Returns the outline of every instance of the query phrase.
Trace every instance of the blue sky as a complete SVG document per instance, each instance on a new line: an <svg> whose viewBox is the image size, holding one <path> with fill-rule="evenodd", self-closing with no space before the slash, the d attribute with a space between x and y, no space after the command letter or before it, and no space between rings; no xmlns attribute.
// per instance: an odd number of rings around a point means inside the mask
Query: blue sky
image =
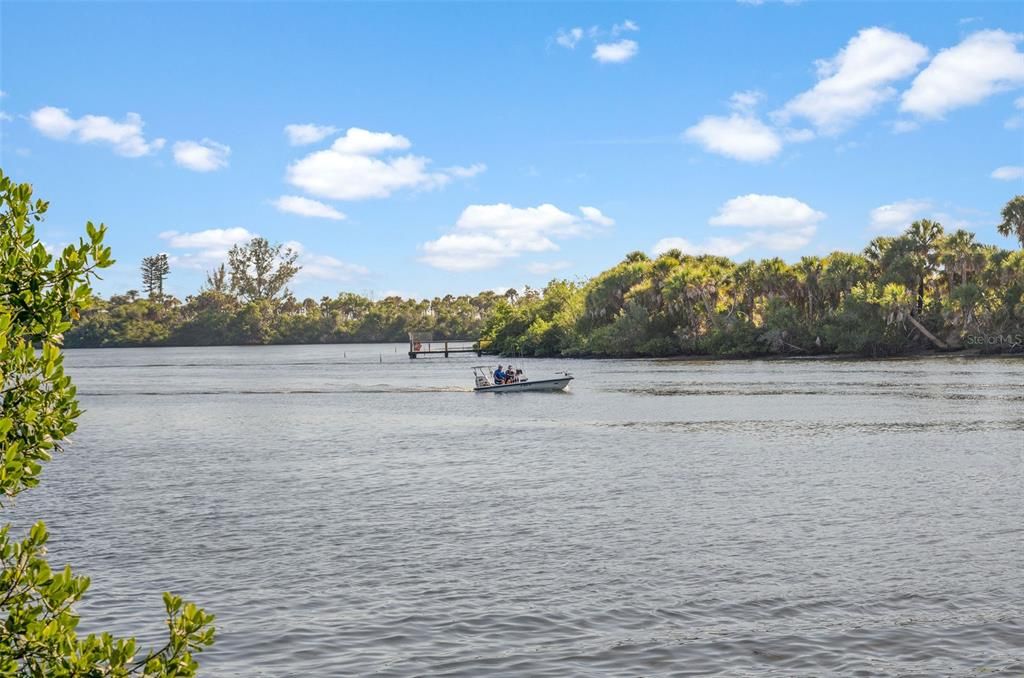
<svg viewBox="0 0 1024 678"><path fill-rule="evenodd" d="M1004 201L1024 188L1024 10L1012 3L376 3L3 3L2 7L2 164L6 173L32 184L53 205L41 236L54 247L78 236L86 220L107 223L118 264L97 287L105 294L138 287L139 259L162 250L172 256L171 293L192 294L231 243L256 234L299 247L304 270L292 288L299 297L350 291L430 297L594 275L636 249L652 252L671 246L745 259L859 249L874 235L894 232L920 216L972 229L983 241L1011 246L994 228Z"/></svg>

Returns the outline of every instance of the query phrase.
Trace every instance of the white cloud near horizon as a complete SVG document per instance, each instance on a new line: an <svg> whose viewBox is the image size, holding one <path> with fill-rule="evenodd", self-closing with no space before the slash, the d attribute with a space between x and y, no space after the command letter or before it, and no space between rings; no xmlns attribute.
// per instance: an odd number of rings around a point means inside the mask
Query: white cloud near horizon
<svg viewBox="0 0 1024 678"><path fill-rule="evenodd" d="M995 169L990 176L995 179L1005 181L1011 181L1020 179L1024 179L1024 166L1002 166Z"/></svg>
<svg viewBox="0 0 1024 678"><path fill-rule="evenodd" d="M165 145L165 139L159 137L148 142L143 133L144 123L138 113L128 112L121 123L106 116L86 115L76 119L70 116L68 110L50 106L45 106L30 113L28 117L31 125L43 135L56 140L66 140L71 139L80 143L106 143L111 145L116 154L126 157L137 158L157 152Z"/></svg>
<svg viewBox="0 0 1024 678"><path fill-rule="evenodd" d="M173 153L176 164L190 170L204 173L218 170L228 166L228 158L231 152L230 147L207 138L200 141L178 141L173 146Z"/></svg>
<svg viewBox="0 0 1024 678"><path fill-rule="evenodd" d="M533 207L519 208L506 203L484 205L471 205L465 208L451 231L435 240L424 243L420 260L433 267L456 272L478 270L494 267L509 259L518 257L525 253L556 251L560 248L554 241L588 234L596 227L610 227L615 221L607 217L597 207L585 206L580 208L581 217L568 213L549 203Z"/></svg>
<svg viewBox="0 0 1024 678"><path fill-rule="evenodd" d="M842 131L860 118L872 112L883 102L895 97L896 93L893 83L913 75L929 53L927 48L913 41L909 36L879 27L861 29L832 59L823 59L816 62L818 81L814 87L794 97L772 115L778 122L785 123L794 118L806 118L823 134L833 135Z"/></svg>
<svg viewBox="0 0 1024 678"><path fill-rule="evenodd" d="M411 154L379 157L387 153L407 150L412 144L406 137L386 132L374 132L359 128L349 128L344 135L336 139L328 149L313 152L289 165L286 172L286 182L316 197L337 200L359 200L387 197L400 190L430 190L445 186L454 177L469 177L484 171L487 167L481 163L467 167L459 167L438 171L428 170L431 159Z"/></svg>
<svg viewBox="0 0 1024 678"><path fill-rule="evenodd" d="M339 221L346 219L346 215L333 207L322 202L299 196L283 195L271 203L281 212L296 214L301 216Z"/></svg>
<svg viewBox="0 0 1024 678"><path fill-rule="evenodd" d="M698 243L681 237L664 237L656 243L652 250L657 255L671 249L680 249L683 253L694 255L705 254L732 257L752 247L759 247L773 251L791 251L799 249L810 243L816 233L818 223L827 217L824 213L814 209L796 198L761 194L748 194L727 200L707 223L716 227L744 228L744 235L736 237L712 236Z"/></svg>
<svg viewBox="0 0 1024 678"><path fill-rule="evenodd" d="M181 251L170 256L172 265L195 270L208 270L225 262L232 246L245 243L259 235L241 227L221 229L216 228L192 232L166 231L158 235L169 247ZM345 281L364 275L370 272L365 267L344 262L332 256L310 252L300 241L288 241L282 244L300 254L296 262L301 268L295 279L297 284L309 279Z"/></svg>
<svg viewBox="0 0 1024 678"><path fill-rule="evenodd" d="M871 210L869 215L870 219L870 230L878 232L894 233L902 231L914 221L921 218L932 206L931 201L920 199L908 199L888 204L885 204Z"/></svg>
<svg viewBox="0 0 1024 678"><path fill-rule="evenodd" d="M911 86L902 96L900 110L926 118L937 119L953 109L976 104L994 94L1024 85L1024 54L1017 50L1017 43L1024 39L1024 35L1000 30L984 30L972 34L955 46L941 50L913 81Z"/></svg>
<svg viewBox="0 0 1024 678"><path fill-rule="evenodd" d="M624 39L615 42L607 43L600 43L596 45L591 57L601 63L623 63L635 57L640 47L636 41L629 39Z"/></svg>
<svg viewBox="0 0 1024 678"><path fill-rule="evenodd" d="M295 146L312 144L318 142L331 135L339 131L336 127L325 125L308 124L289 124L285 126L284 130L290 145Z"/></svg>
<svg viewBox="0 0 1024 678"><path fill-rule="evenodd" d="M730 199L719 208L719 213L708 221L713 226L730 226L760 228L795 228L813 226L825 218L825 214L812 208L796 198L771 195L749 194Z"/></svg>

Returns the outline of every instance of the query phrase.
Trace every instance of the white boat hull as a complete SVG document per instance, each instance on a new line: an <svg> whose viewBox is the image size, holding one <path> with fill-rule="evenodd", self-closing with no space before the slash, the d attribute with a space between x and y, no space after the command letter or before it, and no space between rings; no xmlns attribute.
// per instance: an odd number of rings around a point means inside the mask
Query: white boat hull
<svg viewBox="0 0 1024 678"><path fill-rule="evenodd" d="M510 392L543 391L557 391L564 390L573 378L571 375L562 377L532 381L525 381L516 383L473 388L477 392L499 392L503 393Z"/></svg>

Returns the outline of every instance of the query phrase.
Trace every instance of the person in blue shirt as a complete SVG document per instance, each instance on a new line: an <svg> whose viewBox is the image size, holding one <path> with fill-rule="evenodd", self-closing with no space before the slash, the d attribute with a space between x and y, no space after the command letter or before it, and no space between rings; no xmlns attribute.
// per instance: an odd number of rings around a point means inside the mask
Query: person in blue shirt
<svg viewBox="0 0 1024 678"><path fill-rule="evenodd" d="M506 376L500 365L499 365L493 374L494 382L495 385L505 384L504 383Z"/></svg>

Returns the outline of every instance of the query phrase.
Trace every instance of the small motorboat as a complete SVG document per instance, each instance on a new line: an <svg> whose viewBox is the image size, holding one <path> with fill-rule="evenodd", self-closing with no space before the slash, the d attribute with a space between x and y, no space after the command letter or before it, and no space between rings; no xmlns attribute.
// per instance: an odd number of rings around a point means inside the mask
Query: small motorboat
<svg viewBox="0 0 1024 678"><path fill-rule="evenodd" d="M524 376L521 370L517 370L513 381L509 383L495 384L491 376L492 372L490 366L477 366L473 368L475 380L474 392L503 392L548 391L560 391L566 389L574 377L568 372L557 373L555 377L537 380L531 380Z"/></svg>

